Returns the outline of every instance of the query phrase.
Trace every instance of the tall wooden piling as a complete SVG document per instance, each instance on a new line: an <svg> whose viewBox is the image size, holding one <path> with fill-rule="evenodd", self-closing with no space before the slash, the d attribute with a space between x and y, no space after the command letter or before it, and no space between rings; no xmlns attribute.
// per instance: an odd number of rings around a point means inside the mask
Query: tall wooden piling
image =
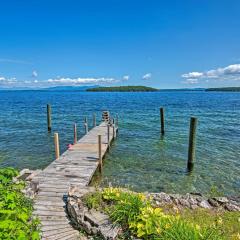
<svg viewBox="0 0 240 240"><path fill-rule="evenodd" d="M165 129L164 114L164 108L160 108L160 115L161 129L161 134L164 135L165 133Z"/></svg>
<svg viewBox="0 0 240 240"><path fill-rule="evenodd" d="M101 135L98 135L98 148L99 162L99 169L101 173L102 171L102 146Z"/></svg>
<svg viewBox="0 0 240 240"><path fill-rule="evenodd" d="M77 142L77 125L75 122L74 127L74 144L78 143Z"/></svg>
<svg viewBox="0 0 240 240"><path fill-rule="evenodd" d="M89 133L88 132L88 122L87 117L85 117L84 124L85 130L85 134Z"/></svg>
<svg viewBox="0 0 240 240"><path fill-rule="evenodd" d="M56 159L58 159L60 155L59 144L59 138L58 133L54 133L54 137L55 149L55 155Z"/></svg>
<svg viewBox="0 0 240 240"><path fill-rule="evenodd" d="M189 139L188 157L188 160L187 167L190 172L193 169L195 157L196 141L196 136L197 122L197 118L193 117L191 117L190 122Z"/></svg>
<svg viewBox="0 0 240 240"><path fill-rule="evenodd" d="M110 124L107 124L107 138L108 148L110 148Z"/></svg>
<svg viewBox="0 0 240 240"><path fill-rule="evenodd" d="M118 129L118 114L116 114L116 126Z"/></svg>
<svg viewBox="0 0 240 240"><path fill-rule="evenodd" d="M51 105L49 104L47 104L47 122L48 132L51 132Z"/></svg>
<svg viewBox="0 0 240 240"><path fill-rule="evenodd" d="M96 127L96 114L94 112L93 117L93 127Z"/></svg>
<svg viewBox="0 0 240 240"><path fill-rule="evenodd" d="M115 127L114 123L112 127L113 129L113 138L114 140L116 136L115 133Z"/></svg>

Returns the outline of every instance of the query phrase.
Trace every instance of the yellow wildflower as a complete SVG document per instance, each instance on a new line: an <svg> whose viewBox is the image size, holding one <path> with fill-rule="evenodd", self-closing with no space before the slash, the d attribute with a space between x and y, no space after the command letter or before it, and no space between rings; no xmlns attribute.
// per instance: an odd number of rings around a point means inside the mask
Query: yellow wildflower
<svg viewBox="0 0 240 240"><path fill-rule="evenodd" d="M197 223L196 226L195 226L197 230L200 230L200 227Z"/></svg>
<svg viewBox="0 0 240 240"><path fill-rule="evenodd" d="M237 233L236 238L238 240L240 240L240 233Z"/></svg>
<svg viewBox="0 0 240 240"><path fill-rule="evenodd" d="M222 224L223 222L222 218L220 216L217 221L218 224Z"/></svg>
<svg viewBox="0 0 240 240"><path fill-rule="evenodd" d="M170 228L170 224L168 222L165 226L165 229L169 229Z"/></svg>
<svg viewBox="0 0 240 240"><path fill-rule="evenodd" d="M159 235L162 231L162 230L159 226L157 229L156 227L156 231Z"/></svg>

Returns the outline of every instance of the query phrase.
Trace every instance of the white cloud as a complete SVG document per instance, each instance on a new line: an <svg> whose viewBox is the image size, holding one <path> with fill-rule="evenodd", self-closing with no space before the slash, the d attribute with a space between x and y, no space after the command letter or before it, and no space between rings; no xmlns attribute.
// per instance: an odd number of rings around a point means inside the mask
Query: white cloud
<svg viewBox="0 0 240 240"><path fill-rule="evenodd" d="M201 77L203 74L204 73L198 72L189 72L191 73L183 74L182 77L185 78L192 79Z"/></svg>
<svg viewBox="0 0 240 240"><path fill-rule="evenodd" d="M32 77L36 78L38 75L38 74L36 70L35 69L32 73Z"/></svg>
<svg viewBox="0 0 240 240"><path fill-rule="evenodd" d="M0 86L8 88L20 87L23 88L25 87L30 88L45 88L51 86L78 86L86 84L92 85L93 84L99 84L97 85L106 84L110 84L122 81L124 80L119 80L114 78L106 77L99 77L97 78L93 77L85 78L79 77L75 78L65 77L61 77L53 78L45 80L30 79L28 80L18 80L15 78L8 78L1 76L0 77Z"/></svg>
<svg viewBox="0 0 240 240"><path fill-rule="evenodd" d="M151 73L147 73L141 77L143 78L141 79L145 80L149 80L152 76L152 74Z"/></svg>
<svg viewBox="0 0 240 240"><path fill-rule="evenodd" d="M123 76L122 80L126 81L130 79L130 76L128 75L124 75L126 76Z"/></svg>
<svg viewBox="0 0 240 240"><path fill-rule="evenodd" d="M74 85L89 84L112 83L117 81L116 79L112 78L103 78L105 77L97 78L82 78L78 77L80 78L63 78L49 79L48 78L47 83L53 84L66 85Z"/></svg>
<svg viewBox="0 0 240 240"><path fill-rule="evenodd" d="M12 77L13 78L8 78L0 76L0 86L5 86L15 84L17 82L16 78Z"/></svg>
<svg viewBox="0 0 240 240"><path fill-rule="evenodd" d="M195 84L199 83L198 79L192 78L188 78L190 79L186 79L185 81L182 81L182 83L189 84Z"/></svg>
<svg viewBox="0 0 240 240"><path fill-rule="evenodd" d="M203 80L208 80L208 81L212 79L219 80L233 80L235 81L240 80L240 64L234 64L226 67L214 69L203 72L191 72L183 74L182 73L182 78L184 78L186 80L182 82L185 83L192 83L194 82L193 79L198 80L205 79Z"/></svg>

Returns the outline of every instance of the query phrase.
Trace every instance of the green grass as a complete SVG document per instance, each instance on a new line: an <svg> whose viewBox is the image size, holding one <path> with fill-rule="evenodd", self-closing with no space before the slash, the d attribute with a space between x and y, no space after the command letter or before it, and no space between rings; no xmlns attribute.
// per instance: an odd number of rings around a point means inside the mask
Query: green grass
<svg viewBox="0 0 240 240"><path fill-rule="evenodd" d="M180 213L182 218L185 220L189 222L193 222L197 224L201 227L207 227L211 226L215 224L219 229L222 234L222 235L226 237L226 239L240 239L240 212L229 212L221 211L223 212L218 212L211 210L202 209L188 210L186 209Z"/></svg>

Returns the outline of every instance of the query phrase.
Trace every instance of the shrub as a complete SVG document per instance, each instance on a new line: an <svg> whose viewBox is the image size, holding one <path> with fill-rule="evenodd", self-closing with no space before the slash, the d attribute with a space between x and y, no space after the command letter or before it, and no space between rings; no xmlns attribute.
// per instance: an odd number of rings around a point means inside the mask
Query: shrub
<svg viewBox="0 0 240 240"><path fill-rule="evenodd" d="M31 217L32 213L32 202L24 196L24 194L20 191L25 187L24 182L20 181L15 183L12 181L13 177L17 176L18 172L10 167L5 169L0 169L0 239L32 239L34 240L39 239L38 224L39 224L38 220Z"/></svg>
<svg viewBox="0 0 240 240"><path fill-rule="evenodd" d="M197 240L219 240L224 239L218 230L215 225L207 228L201 228L197 225L186 221L181 218L179 214L173 215L164 213L161 208L156 208L152 207L149 200L142 194L124 190L119 188L105 188L102 193L103 199L109 202L110 206L107 211L114 222L122 225L125 230L129 228L132 234L140 238L147 239L160 239L167 240L174 239Z"/></svg>

